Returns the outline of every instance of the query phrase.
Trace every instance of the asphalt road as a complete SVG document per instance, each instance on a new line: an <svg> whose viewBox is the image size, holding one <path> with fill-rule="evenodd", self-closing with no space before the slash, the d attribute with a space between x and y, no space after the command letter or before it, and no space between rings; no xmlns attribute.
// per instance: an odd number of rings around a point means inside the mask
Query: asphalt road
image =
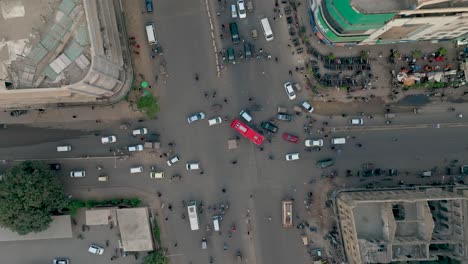
<svg viewBox="0 0 468 264"><path fill-rule="evenodd" d="M0 131L0 160L45 159L63 164L60 174L68 194L77 190L96 189L104 193L107 188L129 186L151 194L162 193L160 201L165 207L158 210L164 245L168 248L172 263L207 263L211 255L217 263L234 263L236 252L240 251L248 263L310 263L300 239L300 233L296 228L286 229L281 227L281 199L293 198L300 202L295 210L296 220L306 218L305 209L299 205L307 192L312 191L319 193L322 173L337 169L338 175L334 180L337 186L353 188L375 183L376 187L395 185L403 179L406 183L424 183L446 180L442 169L455 159L461 164L465 162L468 143L464 127L445 127L444 123L464 122L451 113L442 111L417 115L399 115L387 126L383 117L365 118L363 128L346 129L350 118L312 116L316 121L312 135L306 135L302 128L309 120L302 114L289 123L278 121L280 132L272 137L272 143L265 143L263 151L242 137L238 150L227 150L227 140L238 135L229 126L231 120L243 109L259 103L264 109L259 112L252 112L253 124L259 127L260 122L274 117L279 105L290 109L307 95L302 90L294 102L289 101L283 88L284 81L293 81L287 72L293 63L286 48L288 39L285 22L273 21L271 17L272 4L256 2L256 12L241 21L237 19L241 35L248 39L249 30L254 27L260 30L259 19L269 15L276 40L266 43L261 34L254 45L279 58L279 62L259 60L227 65L218 79L208 21L204 2L190 1L161 1L154 14L159 29L158 36L164 49L169 77L159 92L161 111L158 120L141 122L133 121L128 131L119 129L120 122L99 124L83 122L83 130L54 130L12 126ZM158 153L146 150L123 160L115 158L98 158L112 156L117 148L127 154L124 147L143 141L130 135L131 129L142 126L161 135L162 151ZM356 173L365 162L371 162L382 168L395 168L407 173L384 182L382 178L344 177L344 171L349 169ZM87 262L89 257L74 253L76 241L52 241L56 246L44 253L40 251L32 253L38 262L47 262L53 255L70 256L73 262ZM205 209L200 216L200 231L190 231L188 222L181 217L187 210L181 206L183 200L204 201ZM221 233L205 232L205 226L211 223L212 212L208 211L208 206L229 200L230 206L221 224ZM209 119L215 116L229 117L229 121L210 128L205 120L188 125L186 119L189 115L203 110ZM302 141L307 137L324 138L325 144L321 152L306 152ZM5 243L0 250L6 256L13 248L40 245L41 241ZM169 168L159 154L170 151L181 156L182 161ZM336 160L336 167L324 170L315 168L316 160L331 157ZM331 151L329 137L347 136L347 144ZM167 173L164 180L149 179L149 168L153 165ZM204 174L185 171L187 161L200 161ZM431 169L437 166L438 170L433 179L421 179L416 176L418 171ZM119 141L115 144L103 146L100 142L100 135L115 134ZM302 138L298 145L281 140L282 132L289 132ZM88 175L81 179L69 178L69 171L73 169L85 169ZM301 152L300 161L286 162L283 155L290 152ZM221 16L213 18L216 25L231 22L227 9ZM327 138L316 132L324 121L330 123L324 129L335 128L335 132L327 133ZM69 153L57 153L54 148L61 144L70 144L74 150ZM142 164L146 172L133 175L129 173L129 167ZM29 263L20 255L12 256L10 263ZM219 47L232 47L229 37L218 41ZM99 174L107 174L111 179L105 183L97 182ZM222 104L222 110L216 113L210 110L212 104ZM201 240L205 236L208 241L208 250L201 250ZM175 174L183 175L182 181L168 181ZM247 226L246 210L250 210L251 226ZM238 228L229 238L228 231L233 224ZM197 81L193 78L196 72L201 78ZM177 143L173 148L168 147L169 142ZM441 128L430 127L441 122ZM418 124L426 125L422 128L414 128ZM355 148L356 143L362 144L362 148ZM97 166L103 167L103 171L96 171ZM214 1L212 10L218 10ZM222 250L225 243L229 249ZM173 211L167 209L170 203Z"/></svg>

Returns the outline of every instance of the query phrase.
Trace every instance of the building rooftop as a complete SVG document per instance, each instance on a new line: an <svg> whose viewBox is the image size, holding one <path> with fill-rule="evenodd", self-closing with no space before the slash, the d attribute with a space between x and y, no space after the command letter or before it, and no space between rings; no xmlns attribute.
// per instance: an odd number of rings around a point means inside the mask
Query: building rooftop
<svg viewBox="0 0 468 264"><path fill-rule="evenodd" d="M415 9L418 5L418 0L387 0L383 1L375 0L351 0L351 6L356 9L363 13L371 14L374 13L394 13L398 12L402 10L411 10Z"/></svg>

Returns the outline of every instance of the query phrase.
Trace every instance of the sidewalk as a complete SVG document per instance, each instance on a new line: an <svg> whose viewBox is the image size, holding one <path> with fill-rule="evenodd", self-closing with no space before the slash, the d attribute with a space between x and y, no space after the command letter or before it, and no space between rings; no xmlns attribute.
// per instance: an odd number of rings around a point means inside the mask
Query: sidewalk
<svg viewBox="0 0 468 264"><path fill-rule="evenodd" d="M42 113L37 110L30 110L25 114L18 117L10 117L10 111L3 110L0 114L0 124L39 124L52 123L59 124L83 121L99 120L103 122L113 121L125 119L135 119L144 118L143 113L132 111L126 102L121 102L114 105L102 107L98 106L83 106L60 108L48 108Z"/></svg>

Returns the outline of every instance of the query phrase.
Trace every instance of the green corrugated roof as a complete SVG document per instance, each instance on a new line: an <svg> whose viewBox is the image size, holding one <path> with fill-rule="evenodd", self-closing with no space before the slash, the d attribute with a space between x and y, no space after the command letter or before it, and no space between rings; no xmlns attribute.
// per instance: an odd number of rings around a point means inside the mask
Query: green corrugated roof
<svg viewBox="0 0 468 264"><path fill-rule="evenodd" d="M345 20L347 20L351 25L360 24L365 24L384 25L386 21L394 17L395 13L370 14L366 14L360 13L353 9L350 3L350 0L340 0L336 3L332 0L325 0L327 3L332 1L332 4Z"/></svg>
<svg viewBox="0 0 468 264"><path fill-rule="evenodd" d="M335 34L328 26L325 22L322 15L320 8L317 13L317 21L316 21L321 32L329 41L334 42L359 42L364 40L367 39L367 36L356 36L342 37Z"/></svg>
<svg viewBox="0 0 468 264"><path fill-rule="evenodd" d="M325 2L328 11L333 18L344 30L349 31L358 31L381 28L382 24L356 24L352 25L351 23L344 19L344 18L337 10L330 0Z"/></svg>

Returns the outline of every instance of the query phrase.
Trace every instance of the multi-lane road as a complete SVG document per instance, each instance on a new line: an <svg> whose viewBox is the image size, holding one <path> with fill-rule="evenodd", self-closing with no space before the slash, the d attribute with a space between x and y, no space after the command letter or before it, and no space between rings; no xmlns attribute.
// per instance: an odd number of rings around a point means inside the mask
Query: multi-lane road
<svg viewBox="0 0 468 264"><path fill-rule="evenodd" d="M331 169L339 171L334 184L339 187L360 187L372 182L376 185L396 185L399 180L421 182L414 174L419 170L448 166L451 160L457 159L459 164L464 163L468 145L464 120L446 111L399 115L387 126L383 117L365 118L363 126L348 128L349 117L311 115L316 120L313 129L321 129L323 121L329 122L325 128L328 136L314 132L307 136L302 127L309 120L304 113L290 122L276 121L281 131L272 137L271 143L265 142L263 150L242 138L238 149L228 151L227 140L235 137L236 133L228 124L243 109L256 104L263 106L263 111L252 112L253 124L259 127L260 122L274 117L278 106L287 107L292 113L292 106L309 97L304 90L298 94L298 100L289 101L283 87L283 82L295 80L287 74L293 66L287 47L288 39L285 21L272 21L272 5L257 1L255 13L249 13L247 19L237 20L242 36L247 40L249 30L254 26L260 30L259 19L268 16L275 34L275 40L268 43L260 36L254 45L278 57L280 62L256 60L226 66L218 79L215 64L209 23L203 1L161 1L153 16L158 25L158 37L163 48L169 76L166 83L158 88L161 111L157 120L139 122L132 120L129 130L119 130L120 122L99 124L82 122L82 130L41 129L24 126L12 126L0 131L0 160L46 159L50 163L61 162L60 176L69 194L95 190L105 193L106 189L130 187L136 194L140 191L153 196L164 208L157 211L163 235L164 247L168 248L172 263L207 263L211 255L217 263L234 263L236 252L240 250L249 263L308 263L308 258L297 228L286 229L281 227L281 199L294 197L298 202L294 213L302 219L307 217L301 202L309 191L321 193L322 171L315 167L315 162L322 158L333 157L337 165ZM132 153L128 159L113 158L114 150L121 149L127 156L126 146L143 141L130 135L132 128L144 127L161 135L162 150L158 153L147 150L140 153ZM378 178L343 177L346 169L356 171L367 161L383 168L394 168L411 173L396 177L390 181L383 181ZM187 210L182 207L182 200L204 201L206 209L200 217L200 231L190 231L188 222L180 217ZM205 226L211 223L212 214L207 209L209 205L229 200L230 208L221 224L221 233L205 232ZM200 111L206 112L208 119L217 116L228 117L229 121L209 128L207 120L187 124L186 117ZM324 138L325 145L320 152L306 152L302 141L306 138ZM169 168L159 154L170 151L181 156L182 161ZM347 144L334 150L330 149L329 139L336 136L348 137ZM166 173L166 179L152 180L148 176L150 166L155 166ZM187 161L199 161L205 174L185 171ZM73 248L63 247L54 254L74 256L73 263L86 261L72 253ZM300 144L289 143L280 138L284 131L301 137ZM118 142L111 145L100 144L100 135L117 135ZM73 169L85 169L88 175L81 179L69 178L69 171ZM300 152L301 160L289 162L284 160L284 155L290 152ZM214 19L215 26L231 21L227 11ZM61 144L70 144L74 150L68 153L57 153L54 148ZM129 167L142 164L146 172L133 175L129 174ZM97 176L105 172L110 178L108 182L98 183ZM217 43L221 47L233 46L228 37ZM51 255L42 256L39 252L35 257L39 262L49 260ZM205 236L208 241L208 250L201 250L201 240ZM441 181L443 172L441 168L434 178L426 181ZM213 104L223 104L222 110L216 113L211 110ZM169 181L170 175L182 175L182 181ZM246 214L249 209L252 223L248 231ZM24 256L19 256L10 263L25 263ZM228 231L233 224L238 228L229 238ZM198 81L193 78L196 72L200 77ZM174 205L172 211L167 209L168 204ZM0 252L11 249L1 246ZM175 142L175 146L169 147L168 142ZM159 199L156 192L163 193ZM444 125L455 122L459 125ZM433 124L441 124L439 129ZM217 9L215 1L212 8Z"/></svg>

